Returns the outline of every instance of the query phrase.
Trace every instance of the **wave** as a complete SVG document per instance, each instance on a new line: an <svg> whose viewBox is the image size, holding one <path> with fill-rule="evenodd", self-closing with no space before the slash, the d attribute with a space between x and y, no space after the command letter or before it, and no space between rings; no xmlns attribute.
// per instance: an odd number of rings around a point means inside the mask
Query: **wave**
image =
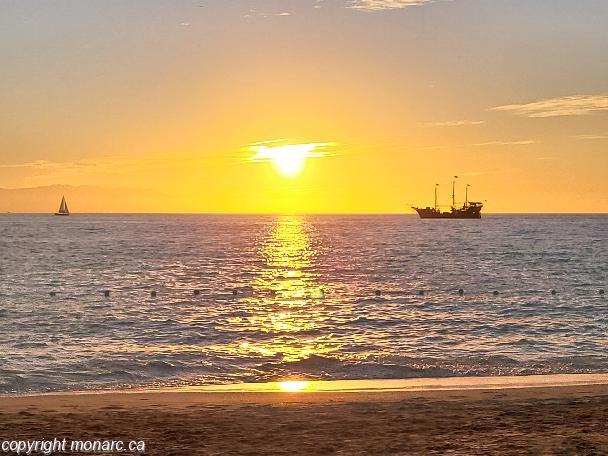
<svg viewBox="0 0 608 456"><path fill-rule="evenodd" d="M472 356L445 359L435 358L416 358L401 356L377 357L367 357L344 359L328 356L314 355L302 360L269 362L239 367L222 365L222 361L198 365L155 360L144 362L121 361L96 365L94 369L78 370L84 366L72 365L56 373L45 372L34 375L4 369L0 370L0 394L131 388L144 387L178 386L251 382L266 382L290 379L329 380L389 379L537 375L591 373L608 373L608 361L605 357L590 356L519 360L504 355Z"/></svg>

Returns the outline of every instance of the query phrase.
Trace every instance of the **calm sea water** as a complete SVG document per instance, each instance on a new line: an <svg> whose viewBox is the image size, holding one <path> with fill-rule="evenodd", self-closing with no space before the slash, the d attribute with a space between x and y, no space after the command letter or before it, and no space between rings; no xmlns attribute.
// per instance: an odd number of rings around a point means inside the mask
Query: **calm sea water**
<svg viewBox="0 0 608 456"><path fill-rule="evenodd" d="M0 216L0 393L140 386L251 382L303 378L326 379L387 378L598 372L608 372L608 298L598 292L608 286L608 216L488 216L480 221L420 220L413 216L77 216L68 217L5 215Z"/></svg>

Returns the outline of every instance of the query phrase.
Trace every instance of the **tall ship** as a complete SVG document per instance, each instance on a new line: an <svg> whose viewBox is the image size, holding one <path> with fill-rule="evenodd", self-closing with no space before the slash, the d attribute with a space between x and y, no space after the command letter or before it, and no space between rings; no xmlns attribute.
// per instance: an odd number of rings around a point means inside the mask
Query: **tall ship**
<svg viewBox="0 0 608 456"><path fill-rule="evenodd" d="M457 207L455 197L455 187L458 176L454 176L454 179L452 183L452 205L449 211L441 211L438 206L437 193L439 184L435 184L435 204L433 208L429 207L424 208L412 207L419 215L423 219L431 218L436 219L481 219L481 211L483 207L483 203L479 202L468 202L468 192L470 185L467 184L465 192L465 201L462 207Z"/></svg>
<svg viewBox="0 0 608 456"><path fill-rule="evenodd" d="M55 213L56 216L69 216L70 214L65 197L63 195L58 212Z"/></svg>

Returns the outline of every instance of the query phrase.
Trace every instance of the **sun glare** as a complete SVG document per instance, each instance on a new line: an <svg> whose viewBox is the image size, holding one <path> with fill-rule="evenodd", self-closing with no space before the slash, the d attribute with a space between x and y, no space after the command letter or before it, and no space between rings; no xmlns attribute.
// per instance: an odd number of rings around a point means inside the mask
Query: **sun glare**
<svg viewBox="0 0 608 456"><path fill-rule="evenodd" d="M275 168L282 176L291 177L298 175L302 171L306 158L325 156L325 154L318 150L331 144L327 143L316 143L294 144L279 145L271 146L262 143L251 145L248 149L255 154L249 158L253 161L262 161L271 162Z"/></svg>
<svg viewBox="0 0 608 456"><path fill-rule="evenodd" d="M278 383L279 388L285 392L295 393L303 391L306 387L310 386L308 381L285 381Z"/></svg>

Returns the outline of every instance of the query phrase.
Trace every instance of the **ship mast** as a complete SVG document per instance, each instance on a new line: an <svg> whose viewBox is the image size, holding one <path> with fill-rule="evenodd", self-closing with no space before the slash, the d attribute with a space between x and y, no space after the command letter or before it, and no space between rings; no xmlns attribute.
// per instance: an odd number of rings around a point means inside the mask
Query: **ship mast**
<svg viewBox="0 0 608 456"><path fill-rule="evenodd" d="M454 176L453 184L452 201L453 199L452 207L455 208L455 187L456 179L458 179L458 176Z"/></svg>
<svg viewBox="0 0 608 456"><path fill-rule="evenodd" d="M437 200L437 191L439 184L436 184L435 187L435 203L434 207L436 211L438 207Z"/></svg>

